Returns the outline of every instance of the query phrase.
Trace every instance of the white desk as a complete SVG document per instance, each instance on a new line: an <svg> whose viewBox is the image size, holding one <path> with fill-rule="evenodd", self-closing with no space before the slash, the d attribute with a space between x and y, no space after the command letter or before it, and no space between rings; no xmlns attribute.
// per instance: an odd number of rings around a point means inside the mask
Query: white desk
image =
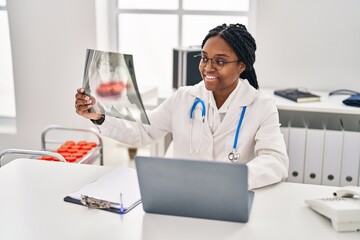
<svg viewBox="0 0 360 240"><path fill-rule="evenodd" d="M318 102L297 103L279 96L274 95L274 89L269 89L265 88L260 90L269 95L274 97L277 106L279 110L301 111L308 112L326 113L339 114L351 114L360 115L360 108L356 107L348 106L342 103L342 101L351 95L336 95L328 96L328 92L316 91L310 91L310 92L320 96L322 101Z"/></svg>
<svg viewBox="0 0 360 240"><path fill-rule="evenodd" d="M250 220L247 224L180 217L150 214L144 213L141 205L124 215L120 215L100 210L90 210L85 207L63 201L63 197L106 173L113 168L100 166L84 165L24 159L18 159L0 168L0 239L52 240L79 239L83 240L100 239L143 239L147 240L156 239L197 239L233 239L270 240L295 239L308 240L315 239L338 240L347 239L360 240L360 232L346 233L337 233L331 226L330 221L312 211L304 204L304 199L330 196L336 188L330 187L289 183L283 183L257 190L255 194Z"/></svg>

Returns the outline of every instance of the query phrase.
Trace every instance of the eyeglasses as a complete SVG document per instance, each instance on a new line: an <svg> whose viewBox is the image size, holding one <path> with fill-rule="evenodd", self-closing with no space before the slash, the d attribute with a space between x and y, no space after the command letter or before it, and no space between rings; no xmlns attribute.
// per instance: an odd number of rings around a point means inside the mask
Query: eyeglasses
<svg viewBox="0 0 360 240"><path fill-rule="evenodd" d="M199 66L204 67L206 67L207 63L210 61L212 65L213 68L219 71L220 70L224 67L224 65L231 63L240 62L240 60L230 61L224 61L220 58L216 57L217 58L211 58L205 57L201 55L196 55L193 57L198 57L202 58L200 60Z"/></svg>

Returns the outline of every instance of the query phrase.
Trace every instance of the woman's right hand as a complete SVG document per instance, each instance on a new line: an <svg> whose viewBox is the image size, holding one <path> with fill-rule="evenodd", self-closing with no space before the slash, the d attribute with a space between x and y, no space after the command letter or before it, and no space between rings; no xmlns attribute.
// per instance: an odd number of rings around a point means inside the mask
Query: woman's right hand
<svg viewBox="0 0 360 240"><path fill-rule="evenodd" d="M95 113L90 112L89 109L96 103L96 99L95 98L91 96L86 94L84 89L82 88L78 88L75 97L75 103L76 113L79 115L89 119L96 120L100 119L101 118L101 114Z"/></svg>

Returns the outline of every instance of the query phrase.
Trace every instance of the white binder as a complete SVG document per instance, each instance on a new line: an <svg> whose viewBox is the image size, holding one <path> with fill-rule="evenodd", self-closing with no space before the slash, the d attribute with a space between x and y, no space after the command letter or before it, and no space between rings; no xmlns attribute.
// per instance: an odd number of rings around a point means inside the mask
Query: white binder
<svg viewBox="0 0 360 240"><path fill-rule="evenodd" d="M289 141L289 136L290 126L283 126L285 127L280 127L281 132L283 135L286 146L287 154L289 151L289 147L288 149Z"/></svg>
<svg viewBox="0 0 360 240"><path fill-rule="evenodd" d="M340 172L342 156L343 136L343 131L337 130L325 130L324 153L323 168L322 181L322 185L336 186L340 186Z"/></svg>
<svg viewBox="0 0 360 240"><path fill-rule="evenodd" d="M360 171L359 173L360 151L360 132L355 132L345 131L344 133L342 157L341 176L340 182L340 186L346 186L350 185L355 186L358 184L359 177Z"/></svg>
<svg viewBox="0 0 360 240"><path fill-rule="evenodd" d="M309 184L316 184L321 185L323 157L324 143L325 131L322 129L308 129L307 132L306 149L305 158L304 181L304 183Z"/></svg>
<svg viewBox="0 0 360 240"><path fill-rule="evenodd" d="M305 152L306 132L306 128L299 128L291 127L289 133L289 142L288 146L289 156L289 175L287 181L290 182L303 183L304 178L304 164Z"/></svg>

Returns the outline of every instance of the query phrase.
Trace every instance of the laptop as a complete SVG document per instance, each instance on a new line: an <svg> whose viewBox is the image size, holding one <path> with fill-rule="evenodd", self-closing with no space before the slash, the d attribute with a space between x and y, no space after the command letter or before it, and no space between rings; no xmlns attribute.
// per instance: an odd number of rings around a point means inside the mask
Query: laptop
<svg viewBox="0 0 360 240"><path fill-rule="evenodd" d="M155 157L136 157L135 160L143 208L146 213L151 213L180 216L238 222L248 222L254 195L254 192L248 190L248 170L246 165L242 164L225 163L193 160L171 159Z"/></svg>

